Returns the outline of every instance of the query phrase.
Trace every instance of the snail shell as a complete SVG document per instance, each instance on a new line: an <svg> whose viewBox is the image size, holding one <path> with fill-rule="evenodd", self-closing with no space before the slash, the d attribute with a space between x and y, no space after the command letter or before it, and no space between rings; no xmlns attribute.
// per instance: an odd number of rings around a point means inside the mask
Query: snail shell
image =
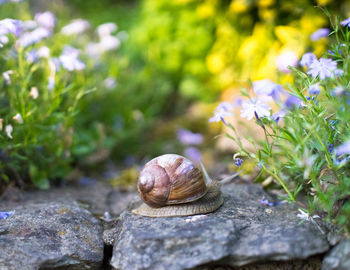
<svg viewBox="0 0 350 270"><path fill-rule="evenodd" d="M166 154L153 159L146 164L139 175L137 187L140 196L144 203L138 208L133 210L133 213L146 216L154 217L177 216L183 216L207 213L215 210L221 206L223 201L219 185L217 181L211 181L207 184L202 172L189 160L179 155L173 154Z"/></svg>

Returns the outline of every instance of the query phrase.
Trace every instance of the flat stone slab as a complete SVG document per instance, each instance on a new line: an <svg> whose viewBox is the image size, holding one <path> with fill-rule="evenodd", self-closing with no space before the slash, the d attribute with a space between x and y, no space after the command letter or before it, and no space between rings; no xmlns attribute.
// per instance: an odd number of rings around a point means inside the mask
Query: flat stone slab
<svg viewBox="0 0 350 270"><path fill-rule="evenodd" d="M55 203L29 204L25 206L19 206L14 209L14 214L9 218L0 220L0 270L26 270L49 269L59 268L60 269L98 269L102 265L104 244L102 239L103 229L101 222L97 219L87 210L72 202L64 204L64 203Z"/></svg>
<svg viewBox="0 0 350 270"><path fill-rule="evenodd" d="M350 268L350 239L346 239L342 241L339 244L331 250L324 259L323 262L322 266L322 270L349 270Z"/></svg>
<svg viewBox="0 0 350 270"><path fill-rule="evenodd" d="M300 224L300 220L297 216L298 208L294 205L286 203L268 208L260 203L262 198L272 200L270 196L258 185L231 184L223 187L224 197L224 203L222 207L210 214L184 217L156 218L143 217L131 213L130 209L138 204L135 204L121 214L120 219L115 228L115 238L111 265L117 269L127 270L136 269L158 269L177 270L188 269L214 262L229 266L240 266L256 262L267 261L277 261L302 260L316 254L322 254L329 249L327 235L322 233L314 224L308 221Z"/></svg>
<svg viewBox="0 0 350 270"><path fill-rule="evenodd" d="M109 212L113 216L119 215L127 206L132 199L137 193L137 191L123 191L117 188L114 188L107 184L102 182L98 182L85 186L84 185L78 186L69 186L56 188L52 188L48 190L39 190L23 192L17 189L12 190L10 189L5 192L0 198L1 206L7 209L11 209L20 205L24 205L28 203L45 203L49 202L72 203L77 202L96 216L102 216L105 212Z"/></svg>

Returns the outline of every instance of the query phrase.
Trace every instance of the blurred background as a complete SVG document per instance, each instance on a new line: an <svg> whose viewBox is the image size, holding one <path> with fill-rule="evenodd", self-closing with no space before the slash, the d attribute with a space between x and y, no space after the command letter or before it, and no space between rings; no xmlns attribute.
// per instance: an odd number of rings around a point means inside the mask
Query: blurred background
<svg viewBox="0 0 350 270"><path fill-rule="evenodd" d="M63 1L33 0L20 2L0 1L0 19L9 18L24 20L32 20L36 14L48 11L54 13L56 34L47 41L52 51L66 43L73 44L82 52L81 58L86 65L82 79L74 78L75 82L83 79L82 88L94 89L78 101L74 122L58 140L68 136L59 161L66 160L60 167L50 164L44 167L39 165L40 159L27 164L29 176L23 173L23 181L27 182L42 175L38 170L49 170L42 178L54 182L61 178L73 178L74 172L81 171L85 173L104 172L110 167L134 168L155 156L165 153L178 153L195 160L201 158L208 167L225 159L232 161L234 150L231 143L225 141L221 123L207 123L219 101L232 102L243 86L249 89L250 81L268 79L280 84L291 82L292 78L287 66L297 66L303 52L314 52L319 58L326 50L328 39L313 34L320 28L329 28L329 21L324 10L347 19L350 15L350 1L340 0L296 0L292 1L272 0L132 0L119 1L105 0L77 0ZM104 23L115 23L117 27L108 30L114 38L110 49L98 54L94 49L97 42L96 29ZM89 22L85 32L68 37L61 35L64 27L77 18ZM135 170L124 171L125 179L134 178ZM46 188L48 184L38 181L35 185ZM2 149L6 148L7 143L3 142Z"/></svg>

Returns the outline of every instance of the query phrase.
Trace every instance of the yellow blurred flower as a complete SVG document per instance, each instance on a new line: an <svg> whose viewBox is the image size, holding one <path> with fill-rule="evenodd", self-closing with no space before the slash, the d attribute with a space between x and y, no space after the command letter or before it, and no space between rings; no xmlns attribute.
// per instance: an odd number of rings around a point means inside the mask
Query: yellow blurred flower
<svg viewBox="0 0 350 270"><path fill-rule="evenodd" d="M209 71L215 74L216 73L218 73L224 69L225 65L224 57L222 54L216 53L217 54L212 54L207 56L206 60L206 64Z"/></svg>
<svg viewBox="0 0 350 270"><path fill-rule="evenodd" d="M249 10L250 5L249 1L245 0L233 0L230 5L229 10L234 13L243 13Z"/></svg>
<svg viewBox="0 0 350 270"><path fill-rule="evenodd" d="M258 0L258 6L261 7L268 7L274 4L275 4L275 0Z"/></svg>
<svg viewBox="0 0 350 270"><path fill-rule="evenodd" d="M199 5L196 10L197 15L201 18L209 18L213 16L214 16L215 12L214 6L212 4L208 3L204 3L200 5Z"/></svg>

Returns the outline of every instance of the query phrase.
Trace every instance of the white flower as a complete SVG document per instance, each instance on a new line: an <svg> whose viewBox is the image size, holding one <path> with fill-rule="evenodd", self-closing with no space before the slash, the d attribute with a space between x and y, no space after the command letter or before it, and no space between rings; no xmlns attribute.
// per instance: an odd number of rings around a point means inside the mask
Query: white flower
<svg viewBox="0 0 350 270"><path fill-rule="evenodd" d="M48 86L47 86L49 90L50 90L54 89L55 85L55 76L49 76L48 82Z"/></svg>
<svg viewBox="0 0 350 270"><path fill-rule="evenodd" d="M113 23L109 22L111 23L106 23L102 24L97 28L97 32L100 38L111 35L113 32L117 30L117 25L114 23Z"/></svg>
<svg viewBox="0 0 350 270"><path fill-rule="evenodd" d="M10 124L5 126L5 131L7 135L10 139L13 139L12 134L13 130L13 126Z"/></svg>
<svg viewBox="0 0 350 270"><path fill-rule="evenodd" d="M288 73L292 71L287 67L289 66L296 67L298 63L298 55L293 51L284 51L277 57L276 61L276 65L279 70L284 73Z"/></svg>
<svg viewBox="0 0 350 270"><path fill-rule="evenodd" d="M2 74L5 80L7 85L10 85L11 83L10 73L11 74L13 74L13 71L12 70L8 70L8 71L3 72L3 74Z"/></svg>
<svg viewBox="0 0 350 270"><path fill-rule="evenodd" d="M43 39L48 37L52 35L51 31L46 28L42 27L40 27L30 32L24 33L24 34L20 36L21 37L17 40L17 44L24 47L37 43Z"/></svg>
<svg viewBox="0 0 350 270"><path fill-rule="evenodd" d="M306 73L312 76L314 78L318 76L322 80L323 80L328 77L332 77L340 75L344 72L343 71L339 69L337 69L337 62L330 59L322 58L318 59L320 60L315 60L311 63L309 67L309 71Z"/></svg>
<svg viewBox="0 0 350 270"><path fill-rule="evenodd" d="M120 46L121 42L120 41L117 37L113 36L105 36L103 37L102 37L99 43L99 47L102 53L103 52L108 51L116 49Z"/></svg>
<svg viewBox="0 0 350 270"><path fill-rule="evenodd" d="M21 25L22 26L22 30L25 31L27 31L32 30L38 26L37 22L33 20L26 20L28 21L23 21Z"/></svg>
<svg viewBox="0 0 350 270"><path fill-rule="evenodd" d="M241 117L246 118L248 119L246 120L250 120L257 114L258 117L261 117L270 116L270 113L271 107L267 104L262 103L260 100L256 99L254 99L247 101L243 102L242 107L241 113Z"/></svg>
<svg viewBox="0 0 350 270"><path fill-rule="evenodd" d="M274 83L271 81L267 79L263 80L253 81L253 89L257 96L258 95L264 95L271 96L275 101L280 100L280 93L281 93L283 88L281 85Z"/></svg>
<svg viewBox="0 0 350 270"><path fill-rule="evenodd" d="M116 87L117 82L115 78L113 77L109 77L104 80L104 84L107 89L112 89Z"/></svg>
<svg viewBox="0 0 350 270"><path fill-rule="evenodd" d="M306 212L301 209L299 209L297 210L301 213L297 214L297 218L298 217L302 220L307 221L311 220L315 218L321 218L317 215L310 216L307 212Z"/></svg>
<svg viewBox="0 0 350 270"><path fill-rule="evenodd" d="M69 46L67 46L59 58L60 62L64 68L70 71L76 70L80 70L85 69L85 65L82 61L78 59L79 51L79 50Z"/></svg>
<svg viewBox="0 0 350 270"><path fill-rule="evenodd" d="M225 120L225 117L231 117L235 115L231 112L234 108L234 106L232 103L226 102L221 102L216 108L214 114L214 116L209 119L209 122L218 122L222 121L225 125L228 125Z"/></svg>
<svg viewBox="0 0 350 270"><path fill-rule="evenodd" d="M44 46L43 46L37 50L37 53L38 57L43 58L49 58L50 56L50 49L48 47Z"/></svg>
<svg viewBox="0 0 350 270"><path fill-rule="evenodd" d="M61 29L61 33L65 35L70 35L79 34L83 32L89 28L90 26L89 22L85 20L81 19L77 19L75 20L74 20L69 24L65 26Z"/></svg>
<svg viewBox="0 0 350 270"><path fill-rule="evenodd" d="M37 99L39 95L38 90L38 88L36 87L32 87L30 91L30 94L29 94L33 99Z"/></svg>
<svg viewBox="0 0 350 270"><path fill-rule="evenodd" d="M336 148L335 151L337 155L350 154L350 140L347 141Z"/></svg>
<svg viewBox="0 0 350 270"><path fill-rule="evenodd" d="M21 115L22 114L17 113L16 115L11 118L16 122L20 124L23 124L23 119Z"/></svg>
<svg viewBox="0 0 350 270"><path fill-rule="evenodd" d="M49 11L48 11L41 13L37 13L35 16L35 21L41 26L45 28L46 28L51 31L54 27L55 25L56 19L53 13Z"/></svg>
<svg viewBox="0 0 350 270"><path fill-rule="evenodd" d="M297 214L297 218L298 217L302 220L308 221L309 219L309 215L308 213L303 211L302 209L298 209L298 211L301 213Z"/></svg>
<svg viewBox="0 0 350 270"><path fill-rule="evenodd" d="M7 19L0 20L0 35L6 35L11 33L15 35L16 37L20 35L22 31L22 21L6 18Z"/></svg>

